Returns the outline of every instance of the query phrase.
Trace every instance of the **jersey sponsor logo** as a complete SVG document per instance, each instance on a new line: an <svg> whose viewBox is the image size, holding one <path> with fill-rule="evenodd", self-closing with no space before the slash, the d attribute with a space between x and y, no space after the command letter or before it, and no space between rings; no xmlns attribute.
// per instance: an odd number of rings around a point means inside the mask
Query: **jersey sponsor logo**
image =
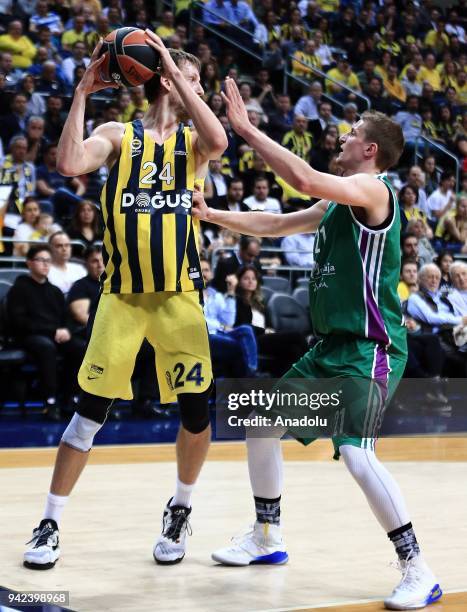
<svg viewBox="0 0 467 612"><path fill-rule="evenodd" d="M138 138L134 138L131 142L131 157L133 157L140 154L143 145L142 141Z"/></svg>
<svg viewBox="0 0 467 612"><path fill-rule="evenodd" d="M161 191L155 192L147 192L143 191L137 192L133 192L122 190L120 212L125 213L152 214L156 212L184 214L189 215L192 205L192 192L187 190L165 192Z"/></svg>
<svg viewBox="0 0 467 612"><path fill-rule="evenodd" d="M310 281L311 288L315 291L322 288L328 288L325 278L327 277L334 276L336 272L335 266L329 262L324 263L326 264L320 265L316 262Z"/></svg>

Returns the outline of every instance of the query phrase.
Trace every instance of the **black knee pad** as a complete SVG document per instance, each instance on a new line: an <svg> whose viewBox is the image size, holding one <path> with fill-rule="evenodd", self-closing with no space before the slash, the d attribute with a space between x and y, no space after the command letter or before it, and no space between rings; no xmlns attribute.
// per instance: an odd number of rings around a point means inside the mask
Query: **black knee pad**
<svg viewBox="0 0 467 612"><path fill-rule="evenodd" d="M98 423L103 424L107 418L108 412L115 400L94 395L83 391L76 411L81 416L90 419Z"/></svg>
<svg viewBox="0 0 467 612"><path fill-rule="evenodd" d="M178 399L182 426L188 431L193 434L199 434L207 428L210 422L209 413L209 398L212 388L212 384L206 391L199 393L186 393L178 395Z"/></svg>

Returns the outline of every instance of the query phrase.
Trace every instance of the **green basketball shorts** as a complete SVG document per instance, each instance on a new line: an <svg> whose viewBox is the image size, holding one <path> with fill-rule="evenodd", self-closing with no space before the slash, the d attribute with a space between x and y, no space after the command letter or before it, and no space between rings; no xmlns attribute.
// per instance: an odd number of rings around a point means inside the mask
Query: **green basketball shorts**
<svg viewBox="0 0 467 612"><path fill-rule="evenodd" d="M335 389L345 388L344 403L333 416L331 435L335 451L334 458L339 460L339 446L346 444L374 450L376 439L383 420L385 410L391 399L404 372L406 361L406 355L393 353L384 346L374 341L363 338L333 335L323 338L295 364L282 378L276 388L287 387L287 379L335 379ZM291 426L287 432L305 445L314 441L317 437L303 437L303 429ZM279 414L281 409L276 409L274 413Z"/></svg>

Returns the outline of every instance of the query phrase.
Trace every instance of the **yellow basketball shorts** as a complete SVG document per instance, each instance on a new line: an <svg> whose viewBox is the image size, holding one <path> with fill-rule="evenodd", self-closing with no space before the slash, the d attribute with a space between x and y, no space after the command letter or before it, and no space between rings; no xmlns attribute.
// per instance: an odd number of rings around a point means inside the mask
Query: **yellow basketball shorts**
<svg viewBox="0 0 467 612"><path fill-rule="evenodd" d="M145 337L152 344L156 354L156 369L162 403L174 402L178 393L198 393L207 390L212 380L212 370L207 328L198 291L181 293L169 292L138 294L102 294L99 300L86 353L78 375L79 386L85 391L101 397L132 399L131 379L137 355Z"/></svg>

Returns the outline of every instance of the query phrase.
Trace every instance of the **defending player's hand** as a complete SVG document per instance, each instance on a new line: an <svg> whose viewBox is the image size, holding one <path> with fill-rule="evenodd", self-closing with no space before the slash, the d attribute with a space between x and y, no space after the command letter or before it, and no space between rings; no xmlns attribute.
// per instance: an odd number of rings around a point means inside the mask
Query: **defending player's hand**
<svg viewBox="0 0 467 612"><path fill-rule="evenodd" d="M106 58L104 53L100 58L99 53L103 43L101 39L92 54L90 62L84 73L82 78L77 87L77 90L81 90L87 95L91 94L106 88L117 88L120 86L117 83L103 80L101 73L101 67Z"/></svg>
<svg viewBox="0 0 467 612"><path fill-rule="evenodd" d="M160 37L148 28L144 31L148 37L147 41L149 45L153 47L160 56L161 62L161 73L166 77L172 79L179 74L179 70L172 58L167 48Z"/></svg>
<svg viewBox="0 0 467 612"><path fill-rule="evenodd" d="M198 185L195 185L195 189L193 194L192 215L195 218L206 221L209 220L209 208L205 202L203 193Z"/></svg>
<svg viewBox="0 0 467 612"><path fill-rule="evenodd" d="M240 94L237 86L234 80L228 77L225 80L225 92L220 92L226 105L228 118L231 126L237 133L241 134L242 128L244 128L250 124L246 108Z"/></svg>

